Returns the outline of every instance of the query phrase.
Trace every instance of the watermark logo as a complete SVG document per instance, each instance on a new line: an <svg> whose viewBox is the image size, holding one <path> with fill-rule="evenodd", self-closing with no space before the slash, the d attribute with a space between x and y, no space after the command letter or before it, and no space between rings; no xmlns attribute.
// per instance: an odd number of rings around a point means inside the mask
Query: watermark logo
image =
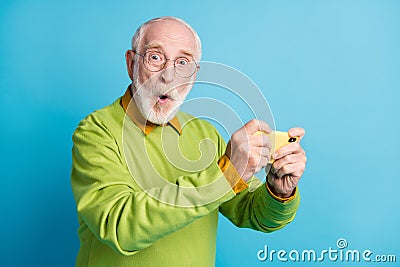
<svg viewBox="0 0 400 267"><path fill-rule="evenodd" d="M348 244L346 239L343 238L339 238L336 243L338 248L341 249L347 248Z"/></svg>
<svg viewBox="0 0 400 267"><path fill-rule="evenodd" d="M343 238L339 238L336 243L336 248L328 247L330 248L318 251L313 249L308 249L300 250L294 249L289 251L281 249L281 250L270 249L266 244L263 249L262 249L257 252L257 256L258 260L263 262L267 261L271 262L275 261L286 262L324 262L328 261L335 262L375 262L396 263L396 255L390 254L376 254L372 251L368 249L364 250L352 249L348 249L348 244L347 240Z"/></svg>

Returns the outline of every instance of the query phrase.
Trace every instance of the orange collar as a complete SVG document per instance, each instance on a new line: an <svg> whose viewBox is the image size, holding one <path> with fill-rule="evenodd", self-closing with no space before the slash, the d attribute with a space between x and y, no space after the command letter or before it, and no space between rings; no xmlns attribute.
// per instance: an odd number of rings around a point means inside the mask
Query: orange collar
<svg viewBox="0 0 400 267"><path fill-rule="evenodd" d="M120 103L125 112L129 117L143 132L146 136L155 128L161 125L154 124L148 121L146 121L140 113L136 105L135 101L132 101L132 93L130 87L129 85L125 93L122 97ZM170 120L167 124L171 125L181 136L181 126L179 121L177 117L176 116Z"/></svg>

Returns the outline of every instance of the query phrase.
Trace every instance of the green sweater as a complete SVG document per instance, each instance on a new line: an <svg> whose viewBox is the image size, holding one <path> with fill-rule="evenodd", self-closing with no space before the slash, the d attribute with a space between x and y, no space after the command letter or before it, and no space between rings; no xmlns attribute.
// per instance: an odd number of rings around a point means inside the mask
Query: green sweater
<svg viewBox="0 0 400 267"><path fill-rule="evenodd" d="M203 120L194 118L184 112L178 112L177 117L182 126L181 135L172 126L157 126L148 136L127 117L118 99L112 104L91 114L81 121L73 136L72 165L71 183L78 211L80 247L75 266L141 266L199 266L203 267L214 266L216 246L216 234L219 211L238 227L245 227L265 232L269 232L282 228L292 220L299 205L299 196L297 191L293 200L282 203L271 196L264 185L256 178L252 179L248 188L236 194L230 187L217 163L224 153L226 145L223 139L211 124Z"/></svg>

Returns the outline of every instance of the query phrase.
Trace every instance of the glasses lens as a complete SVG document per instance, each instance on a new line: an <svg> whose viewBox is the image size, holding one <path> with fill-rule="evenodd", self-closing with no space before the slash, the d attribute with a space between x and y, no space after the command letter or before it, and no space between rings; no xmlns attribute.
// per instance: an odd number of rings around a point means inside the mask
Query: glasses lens
<svg viewBox="0 0 400 267"><path fill-rule="evenodd" d="M150 71L156 72L161 70L164 66L166 61L165 57L162 53L156 52L146 52L143 58L145 67Z"/></svg>
<svg viewBox="0 0 400 267"><path fill-rule="evenodd" d="M196 68L196 64L193 60L183 57L182 57L175 60L175 70L178 76L182 77L183 78L187 78L191 76L195 73Z"/></svg>
<svg viewBox="0 0 400 267"><path fill-rule="evenodd" d="M143 59L144 66L150 71L155 72L161 71L165 66L167 59L162 53L154 51L149 51L144 54ZM175 71L178 76L183 78L187 78L192 76L196 72L197 65L193 59L185 57L178 57L174 62Z"/></svg>

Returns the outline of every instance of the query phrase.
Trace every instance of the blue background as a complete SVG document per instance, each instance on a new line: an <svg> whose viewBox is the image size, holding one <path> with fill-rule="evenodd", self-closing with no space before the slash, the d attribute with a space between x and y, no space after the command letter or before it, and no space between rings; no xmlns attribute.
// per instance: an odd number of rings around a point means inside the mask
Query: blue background
<svg viewBox="0 0 400 267"><path fill-rule="evenodd" d="M3 1L0 5L0 43L1 195L2 215L1 228L1 266L73 266L79 245L76 213L69 179L71 160L71 134L80 120L94 110L109 104L122 94L130 81L125 71L124 52L129 48L131 36L140 24L153 17L171 15L183 18L197 30L203 42L203 59L227 64L245 73L260 87L270 104L278 130L300 125L308 131L303 143L308 155L308 166L300 185L302 202L295 221L283 230L268 235L244 229L237 229L220 216L216 266L284 266L278 262L258 262L256 253L266 245L271 249L321 250L336 247L336 239L346 238L350 249L370 249L376 254L396 254L398 262L387 266L395 266L400 262L399 199L400 176L398 171L399 131L397 103L399 99L400 81L400 1L257 1L239 4L229 1L164 1L84 1ZM323 266L348 266L343 263L326 261ZM361 266L367 263L349 263L349 266ZM290 263L296 266L311 265L303 263ZM201 96L194 86L193 93Z"/></svg>

